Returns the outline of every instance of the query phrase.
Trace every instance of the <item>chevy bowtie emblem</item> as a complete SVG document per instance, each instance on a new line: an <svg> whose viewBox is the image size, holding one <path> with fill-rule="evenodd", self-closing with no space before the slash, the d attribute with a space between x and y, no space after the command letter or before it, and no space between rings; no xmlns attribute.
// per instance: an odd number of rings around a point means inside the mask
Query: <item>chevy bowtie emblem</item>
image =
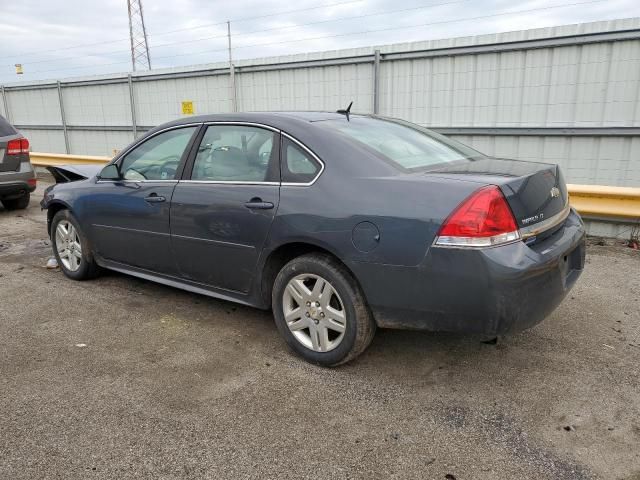
<svg viewBox="0 0 640 480"><path fill-rule="evenodd" d="M556 198L560 196L560 191L557 187L553 187L550 191L550 194L552 198Z"/></svg>

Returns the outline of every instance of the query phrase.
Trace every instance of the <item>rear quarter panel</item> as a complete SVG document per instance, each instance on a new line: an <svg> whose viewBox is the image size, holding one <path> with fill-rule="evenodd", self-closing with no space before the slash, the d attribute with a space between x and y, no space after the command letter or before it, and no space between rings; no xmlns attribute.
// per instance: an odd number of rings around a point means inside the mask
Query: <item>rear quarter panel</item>
<svg viewBox="0 0 640 480"><path fill-rule="evenodd" d="M322 246L337 255L344 263L351 264L363 262L391 265L416 266L423 260L442 222L461 201L477 188L477 184L457 181L429 180L417 175L400 175L385 177L345 177L327 161L325 171L315 184L309 187L295 186L282 186L280 204L269 239L268 250L290 242L307 241ZM369 222L377 227L379 238L367 252L354 244L354 228L362 222Z"/></svg>

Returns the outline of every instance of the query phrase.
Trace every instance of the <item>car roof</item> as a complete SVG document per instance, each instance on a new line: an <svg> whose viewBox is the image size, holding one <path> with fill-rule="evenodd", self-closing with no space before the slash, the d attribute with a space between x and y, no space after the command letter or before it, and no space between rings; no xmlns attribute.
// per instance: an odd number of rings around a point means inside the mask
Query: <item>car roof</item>
<svg viewBox="0 0 640 480"><path fill-rule="evenodd" d="M252 122L264 124L285 130L290 126L305 124L308 128L308 123L331 120L347 120L346 115L333 112L311 111L274 111L272 112L254 112L232 113L208 114L182 118L163 124L160 127L193 123L212 122L219 121L229 121ZM366 115L360 115L352 114L351 117L362 116Z"/></svg>

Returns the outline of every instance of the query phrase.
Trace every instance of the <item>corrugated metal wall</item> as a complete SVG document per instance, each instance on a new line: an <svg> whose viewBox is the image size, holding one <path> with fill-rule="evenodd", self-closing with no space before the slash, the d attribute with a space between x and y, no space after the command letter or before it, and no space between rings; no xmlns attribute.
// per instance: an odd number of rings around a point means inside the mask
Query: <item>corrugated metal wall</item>
<svg viewBox="0 0 640 480"><path fill-rule="evenodd" d="M371 114L378 104L378 112L438 129L490 155L560 163L569 182L640 187L640 18L628 19L470 37L242 61L235 65L237 109L241 111L280 110L334 110L354 101L354 111ZM33 150L85 154L109 155L133 140L133 123L139 133L147 128L181 116L181 101L192 100L196 113L230 112L233 105L228 66L223 63L180 69L96 77L5 85L0 108L31 140ZM59 98L64 107L64 130Z"/></svg>
<svg viewBox="0 0 640 480"><path fill-rule="evenodd" d="M605 43L487 54L388 62L382 64L382 113L406 118L416 123L461 127L484 126L576 127L637 126L640 121L638 105L638 89L640 77L640 40Z"/></svg>

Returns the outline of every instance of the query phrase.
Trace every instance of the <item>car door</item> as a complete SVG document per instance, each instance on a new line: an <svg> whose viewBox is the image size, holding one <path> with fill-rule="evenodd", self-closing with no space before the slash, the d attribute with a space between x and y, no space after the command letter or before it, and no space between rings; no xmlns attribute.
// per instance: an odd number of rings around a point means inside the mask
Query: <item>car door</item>
<svg viewBox="0 0 640 480"><path fill-rule="evenodd" d="M177 269L171 257L169 221L170 201L188 153L190 144L200 125L193 125L170 128L157 133L134 147L117 162L121 180L98 180L91 199L92 239L96 253L103 258L123 264L160 273L176 275Z"/></svg>
<svg viewBox="0 0 640 480"><path fill-rule="evenodd" d="M185 279L218 288L245 293L249 290L258 259L268 234L279 203L279 134L276 129L248 124L208 124L195 154L185 172L185 179L180 181L175 188L171 208L171 238L173 254L181 274Z"/></svg>

